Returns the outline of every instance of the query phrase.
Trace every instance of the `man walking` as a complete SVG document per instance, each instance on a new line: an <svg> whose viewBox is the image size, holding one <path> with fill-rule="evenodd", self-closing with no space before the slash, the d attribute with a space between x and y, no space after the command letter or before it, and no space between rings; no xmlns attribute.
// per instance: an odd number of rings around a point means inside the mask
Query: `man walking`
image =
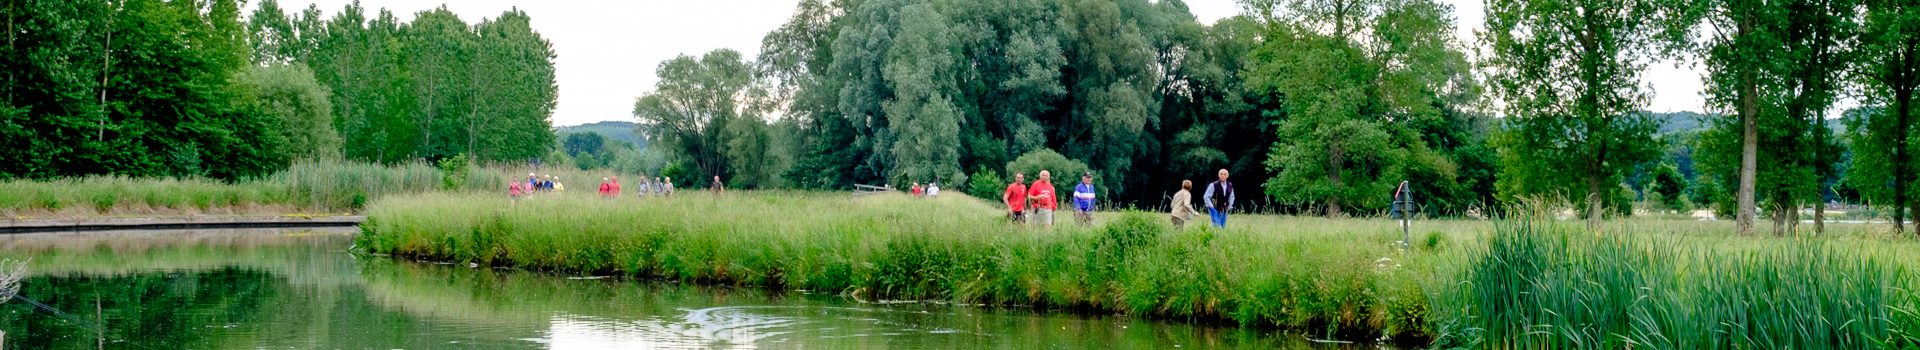
<svg viewBox="0 0 1920 350"><path fill-rule="evenodd" d="M1092 221L1091 213L1094 209L1096 196L1095 189L1091 183L1092 177L1091 172L1085 172L1082 177L1080 184L1077 185L1073 193L1074 197L1075 214L1078 223L1084 226L1090 226Z"/></svg>
<svg viewBox="0 0 1920 350"><path fill-rule="evenodd" d="M1219 228L1224 228L1228 214L1232 208L1235 197L1233 186L1228 180L1229 176L1228 170L1222 168L1218 173L1218 181L1214 182L1207 187L1203 200L1208 209L1214 225Z"/></svg>
<svg viewBox="0 0 1920 350"><path fill-rule="evenodd" d="M1049 229L1052 228L1054 212L1057 208L1054 186L1050 182L1050 172L1042 169L1039 173L1039 178L1029 187L1028 196L1033 202L1034 211L1033 220L1044 225Z"/></svg>
<svg viewBox="0 0 1920 350"><path fill-rule="evenodd" d="M1017 224L1024 223L1025 219L1024 211L1026 206L1026 199L1027 187L1024 183L1024 174L1015 174L1014 180L1006 189L1003 193L1002 201L1007 207L1009 211L1008 216L1010 222Z"/></svg>

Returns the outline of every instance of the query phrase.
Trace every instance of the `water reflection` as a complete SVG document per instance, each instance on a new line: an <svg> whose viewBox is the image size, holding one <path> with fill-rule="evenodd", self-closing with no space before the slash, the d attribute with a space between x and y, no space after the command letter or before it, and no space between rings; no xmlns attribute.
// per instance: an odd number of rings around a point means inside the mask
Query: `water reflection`
<svg viewBox="0 0 1920 350"><path fill-rule="evenodd" d="M52 313L18 300L0 305L0 324L6 349L93 349L288 348L524 349L679 348L1158 348L1227 347L1286 348L1316 347L1298 336L1114 317L1092 317L927 303L858 304L832 295L780 294L756 290L586 278L449 265L396 262L385 258L360 258L344 253L353 231L224 230L216 231L18 235L0 238L0 258L34 259L21 294L67 314Z"/></svg>

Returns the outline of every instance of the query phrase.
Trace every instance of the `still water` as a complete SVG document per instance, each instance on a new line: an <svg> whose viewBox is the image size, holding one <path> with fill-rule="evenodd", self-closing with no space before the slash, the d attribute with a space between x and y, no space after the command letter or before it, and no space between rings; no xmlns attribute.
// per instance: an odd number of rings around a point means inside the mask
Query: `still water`
<svg viewBox="0 0 1920 350"><path fill-rule="evenodd" d="M1371 349L1377 346L1311 342L1301 335L1118 317L1094 317L1016 309L913 302L865 303L833 295L767 292L749 288L707 287L428 263L415 263L347 253L354 230L220 230L0 235L0 259L32 259L18 297L0 305L0 325L5 349L400 349L807 348L987 348L1032 349L1139 348L1144 349L1233 348Z"/></svg>

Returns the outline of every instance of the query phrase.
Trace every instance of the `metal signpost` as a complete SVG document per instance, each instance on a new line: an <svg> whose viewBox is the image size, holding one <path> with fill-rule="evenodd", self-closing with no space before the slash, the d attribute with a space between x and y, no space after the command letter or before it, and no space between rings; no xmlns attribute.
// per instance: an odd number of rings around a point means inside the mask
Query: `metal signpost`
<svg viewBox="0 0 1920 350"><path fill-rule="evenodd" d="M1400 220L1401 227L1403 232L1403 240L1399 242L1403 249L1410 247L1410 220L1413 213L1413 203L1410 186L1407 181L1403 181L1397 188L1393 198L1391 216Z"/></svg>

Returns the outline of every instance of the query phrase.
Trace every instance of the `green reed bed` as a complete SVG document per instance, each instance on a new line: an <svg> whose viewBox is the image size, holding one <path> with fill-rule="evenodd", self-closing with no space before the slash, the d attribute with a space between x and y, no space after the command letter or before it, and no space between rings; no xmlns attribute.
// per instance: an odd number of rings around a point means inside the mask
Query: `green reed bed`
<svg viewBox="0 0 1920 350"><path fill-rule="evenodd" d="M1439 347L1496 348L1805 349L1915 348L1920 321L1915 314L1914 244L1902 240L1781 238L1637 234L1632 228L1597 236L1574 224L1523 220L1500 224L1490 241L1467 262L1456 286L1439 291L1435 299Z"/></svg>
<svg viewBox="0 0 1920 350"><path fill-rule="evenodd" d="M719 197L687 192L673 198L599 198L590 194L540 195L511 206L504 196L429 194L391 197L374 202L358 244L369 251L407 257L537 269L834 293L865 299L928 299L997 305L1020 305L1295 329L1317 337L1363 340L1382 338L1417 340L1428 337L1428 302L1424 285L1438 280L1432 262L1463 251L1444 241L1471 241L1471 235L1433 240L1435 245L1403 254L1390 245L1400 234L1383 223L1378 230L1338 234L1286 230L1322 221L1280 222L1220 230L1196 228L1176 232L1159 213L1104 214L1098 227L1083 228L1064 223L1053 231L1005 224L997 210L976 199L953 195L933 200L891 196L852 199L843 194L741 192Z"/></svg>
<svg viewBox="0 0 1920 350"><path fill-rule="evenodd" d="M135 215L186 212L202 213L239 212L349 211L364 207L369 199L384 195L442 190L471 191L504 188L505 178L496 171L470 169L450 178L437 168L421 163L386 165L334 161L295 164L286 170L263 178L230 182L195 178L132 178L121 176L95 176L49 180L18 180L0 181L0 212L10 216L69 215Z"/></svg>

